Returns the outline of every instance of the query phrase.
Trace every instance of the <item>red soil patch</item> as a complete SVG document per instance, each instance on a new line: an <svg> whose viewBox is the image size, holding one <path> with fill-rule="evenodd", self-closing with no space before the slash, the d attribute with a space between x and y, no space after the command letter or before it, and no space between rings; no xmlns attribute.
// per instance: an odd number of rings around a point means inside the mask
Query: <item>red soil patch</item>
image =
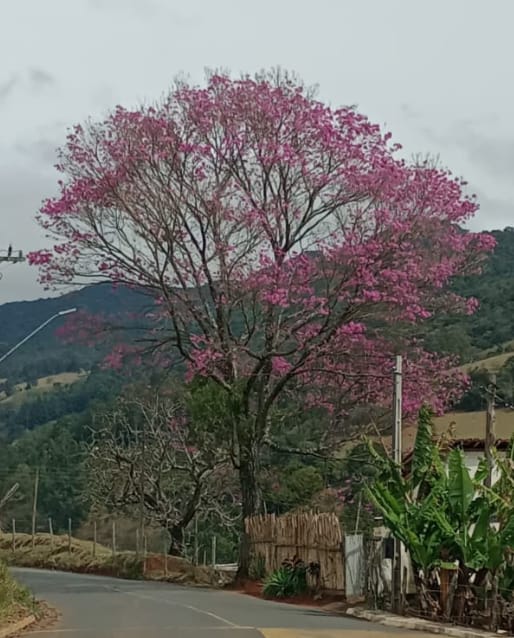
<svg viewBox="0 0 514 638"><path fill-rule="evenodd" d="M170 572L180 572L186 570L192 570L193 566L185 559L179 557L168 555L168 556L149 554L151 555L147 555L145 564L146 572L164 572L166 568Z"/></svg>
<svg viewBox="0 0 514 638"><path fill-rule="evenodd" d="M342 596L332 595L323 595L319 598L315 598L311 595L305 595L279 599L271 598L264 598L262 592L264 584L260 581L246 581L237 583L229 587L231 590L242 594L288 604L321 608L329 604L342 602Z"/></svg>

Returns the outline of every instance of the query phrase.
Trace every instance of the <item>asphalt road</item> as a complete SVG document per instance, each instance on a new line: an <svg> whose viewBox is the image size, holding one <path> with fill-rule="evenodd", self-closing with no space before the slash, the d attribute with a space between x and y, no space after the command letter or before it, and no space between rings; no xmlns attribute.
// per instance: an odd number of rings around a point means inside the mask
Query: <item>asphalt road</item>
<svg viewBox="0 0 514 638"><path fill-rule="evenodd" d="M30 588L38 599L43 599L60 610L62 616L57 625L49 629L29 632L28 638L156 638L381 638L396 633L398 638L423 637L420 633L411 634L339 616L326 614L318 610L265 601L231 592L182 587L161 583L121 580L103 577L26 569L14 569L16 577Z"/></svg>

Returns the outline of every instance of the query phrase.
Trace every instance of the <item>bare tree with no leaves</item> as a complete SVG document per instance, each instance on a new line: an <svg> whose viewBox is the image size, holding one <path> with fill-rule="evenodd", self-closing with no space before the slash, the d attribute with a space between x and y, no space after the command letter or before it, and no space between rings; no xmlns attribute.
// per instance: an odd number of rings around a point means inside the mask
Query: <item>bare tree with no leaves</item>
<svg viewBox="0 0 514 638"><path fill-rule="evenodd" d="M89 450L90 487L93 503L105 506L113 512L135 515L140 511L147 523L157 524L167 531L170 537L169 553L178 554L182 551L183 532L195 517L217 516L227 525L235 524L236 520L229 515L235 501L234 474L225 451L216 446L208 432L202 431L191 423L180 401L155 395L119 399L115 407L101 415L101 427L94 431Z"/></svg>

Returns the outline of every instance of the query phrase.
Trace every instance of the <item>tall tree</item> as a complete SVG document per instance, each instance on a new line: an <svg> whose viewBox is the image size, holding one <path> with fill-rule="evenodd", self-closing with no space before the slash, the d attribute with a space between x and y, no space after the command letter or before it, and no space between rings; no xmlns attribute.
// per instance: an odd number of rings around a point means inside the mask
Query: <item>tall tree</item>
<svg viewBox="0 0 514 638"><path fill-rule="evenodd" d="M286 392L294 390L303 405L323 407L340 423L350 403L382 404L390 401L389 361L394 353L405 353L405 410L413 412L426 400L440 410L459 392L462 379L447 373L448 362L424 351L417 327L426 319L449 308L472 312L474 304L444 292L452 276L477 270L482 255L495 243L490 237L461 231L458 225L475 214L476 202L462 194L462 182L427 162L411 164L397 157L398 145L353 108L332 109L316 100L295 78L281 72L233 80L223 74L210 75L204 88L179 82L161 103L132 111L119 107L103 121L75 126L60 154L60 194L44 203L39 221L56 242L53 249L32 253L30 263L40 266L41 280L48 285L106 280L138 287L156 298L154 343L173 351L187 362L190 378L203 375L217 383L231 409L230 443L234 465L239 470L244 517L260 511L258 476L262 449L271 436L273 411Z"/></svg>

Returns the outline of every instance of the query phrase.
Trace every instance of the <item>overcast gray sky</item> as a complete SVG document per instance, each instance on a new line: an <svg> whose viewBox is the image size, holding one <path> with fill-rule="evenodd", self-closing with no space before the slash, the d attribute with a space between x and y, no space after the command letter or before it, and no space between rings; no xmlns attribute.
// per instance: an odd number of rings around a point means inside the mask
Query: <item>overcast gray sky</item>
<svg viewBox="0 0 514 638"><path fill-rule="evenodd" d="M465 176L480 199L481 210L472 226L487 229L514 225L514 0L53 0L0 1L0 243L29 251L45 245L34 218L42 199L55 192L55 149L64 139L67 127L89 116L100 116L117 103L132 106L143 100L158 98L181 71L201 82L205 67L249 72L278 65L298 72L308 84L318 84L320 97L334 105L355 104L373 120L386 125L408 154L432 152L457 174ZM36 282L36 272L27 266L1 266L0 302L46 296Z"/></svg>

